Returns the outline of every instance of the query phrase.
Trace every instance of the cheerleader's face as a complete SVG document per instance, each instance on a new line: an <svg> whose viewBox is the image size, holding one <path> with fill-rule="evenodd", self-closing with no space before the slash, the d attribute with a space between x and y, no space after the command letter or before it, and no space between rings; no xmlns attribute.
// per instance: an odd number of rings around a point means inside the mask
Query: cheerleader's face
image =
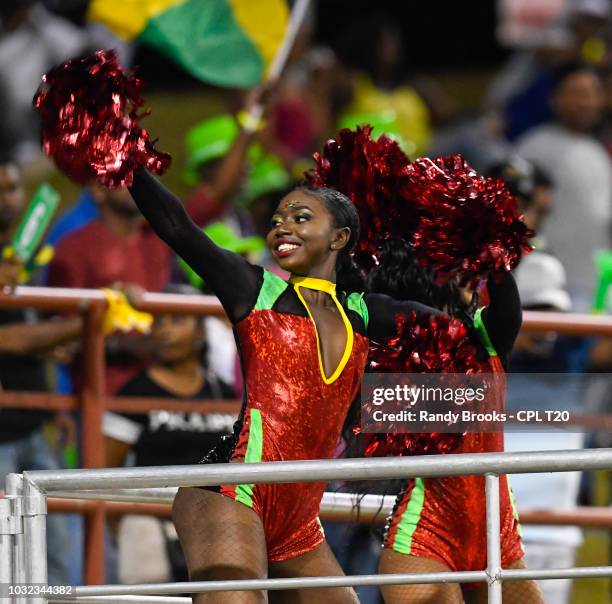
<svg viewBox="0 0 612 604"><path fill-rule="evenodd" d="M309 276L332 279L338 251L347 243L351 231L346 228L335 228L332 216L322 201L304 191L295 190L282 199L271 219L271 228L267 237L267 244L274 259L282 269L296 275Z"/></svg>

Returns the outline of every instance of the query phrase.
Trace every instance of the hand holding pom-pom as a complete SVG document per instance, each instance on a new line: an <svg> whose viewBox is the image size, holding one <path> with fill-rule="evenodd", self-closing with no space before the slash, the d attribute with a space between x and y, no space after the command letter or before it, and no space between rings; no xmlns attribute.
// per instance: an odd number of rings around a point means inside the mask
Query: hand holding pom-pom
<svg viewBox="0 0 612 604"><path fill-rule="evenodd" d="M140 95L142 81L125 73L120 66L114 51L103 50L83 59L73 59L55 68L45 75L33 101L42 118L42 148L47 155L53 158L57 166L72 179L83 184L94 180L107 187L131 186L134 171L142 166L160 175L170 164L170 156L155 149L147 131L139 126L139 122L146 114L138 115L135 111L145 103Z"/></svg>

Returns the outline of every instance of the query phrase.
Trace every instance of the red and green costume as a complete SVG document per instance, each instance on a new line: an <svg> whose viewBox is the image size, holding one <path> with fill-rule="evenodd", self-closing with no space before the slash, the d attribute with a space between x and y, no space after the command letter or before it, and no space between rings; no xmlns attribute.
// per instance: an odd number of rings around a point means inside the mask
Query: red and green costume
<svg viewBox="0 0 612 604"><path fill-rule="evenodd" d="M299 277L287 282L270 272L247 262L243 257L217 246L188 217L181 203L145 170L136 172L131 192L140 209L161 238L169 244L217 295L234 327L245 379L244 403L233 437L221 444L206 459L210 462L247 462L332 458L348 411L359 389L367 358L369 338L381 341L396 334L396 313L437 314L435 310L417 303L396 301L385 295L353 293L335 295L335 284L323 280ZM254 510L263 521L269 560L279 561L300 555L317 547L324 540L318 521L319 507L326 483L271 485L220 485L219 492ZM331 297L345 327L345 346L341 361L330 376L324 372L316 326L301 291L304 287L324 291Z"/></svg>
<svg viewBox="0 0 612 604"><path fill-rule="evenodd" d="M338 308L347 327L345 354L332 376L325 376L322 367L316 327L310 317L276 310L274 305L284 293L287 301L299 296L300 287L320 287L319 280L303 280L301 285L287 283L272 273L264 270L262 287L253 310L235 326L245 377L246 397L242 423L235 448L230 458L231 462L277 461L332 458L349 408L358 391L367 356L368 341L364 333L368 317L361 296L352 293ZM319 507L326 483L224 485L219 489L222 494L254 509L261 518L264 526L269 560L278 561L304 553L319 545L324 539L318 519Z"/></svg>
<svg viewBox="0 0 612 604"><path fill-rule="evenodd" d="M483 476L453 476L441 478L416 478L408 482L404 490L399 494L387 525L383 546L398 553L437 560L453 571L482 570L486 568L486 524L485 481ZM500 511L502 566L506 567L523 557L519 520L507 477L503 474L500 478ZM492 381L492 388L487 392L491 409L502 409L505 396L505 373L501 360L493 346L481 317L481 310L475 314L474 325L488 354L488 371L501 378ZM455 453L499 452L504 450L503 432L467 433Z"/></svg>

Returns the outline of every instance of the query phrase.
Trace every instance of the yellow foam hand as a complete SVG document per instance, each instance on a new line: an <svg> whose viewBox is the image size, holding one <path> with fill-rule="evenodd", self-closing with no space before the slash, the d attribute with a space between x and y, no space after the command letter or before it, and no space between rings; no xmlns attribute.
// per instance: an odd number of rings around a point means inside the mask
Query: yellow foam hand
<svg viewBox="0 0 612 604"><path fill-rule="evenodd" d="M103 330L105 335L109 335L117 330L126 333L132 331L137 331L144 334L149 334L153 320L153 315L137 310L130 305L125 293L110 289L102 289L108 303L108 307L103 322Z"/></svg>

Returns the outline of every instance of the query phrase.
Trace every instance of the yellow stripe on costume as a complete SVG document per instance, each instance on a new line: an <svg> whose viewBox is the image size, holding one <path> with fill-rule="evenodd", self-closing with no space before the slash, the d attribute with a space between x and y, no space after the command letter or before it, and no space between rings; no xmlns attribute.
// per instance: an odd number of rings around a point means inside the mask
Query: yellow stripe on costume
<svg viewBox="0 0 612 604"><path fill-rule="evenodd" d="M288 8L285 0L245 0L227 0L236 21L246 35L256 47L264 62L266 71L270 65L284 37L288 21Z"/></svg>
<svg viewBox="0 0 612 604"><path fill-rule="evenodd" d="M178 4L182 4L185 0L92 0L88 8L87 19L91 21L103 22L110 30L121 38L128 41L138 37L146 27L150 19Z"/></svg>

